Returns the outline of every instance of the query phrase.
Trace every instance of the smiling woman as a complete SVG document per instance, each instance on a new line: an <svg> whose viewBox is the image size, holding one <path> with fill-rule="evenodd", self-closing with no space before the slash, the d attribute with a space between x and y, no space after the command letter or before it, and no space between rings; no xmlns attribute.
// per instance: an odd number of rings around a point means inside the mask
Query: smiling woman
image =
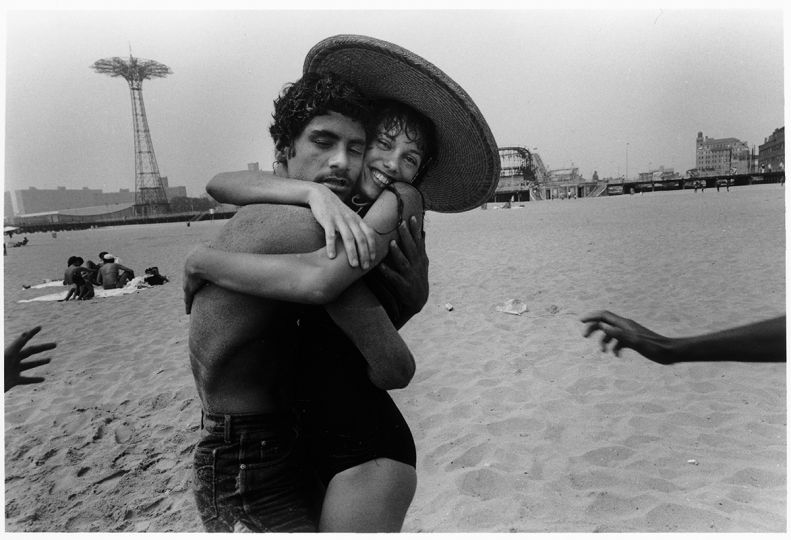
<svg viewBox="0 0 791 540"><path fill-rule="evenodd" d="M373 122L376 127L376 131L366 151L363 173L360 179L359 194L372 201L389 185L396 181L403 181L416 185L420 178L420 174L425 171L435 151L435 140L434 127L428 119L407 105L391 100L384 100L377 103ZM363 197L354 197L353 204L364 201Z"/></svg>

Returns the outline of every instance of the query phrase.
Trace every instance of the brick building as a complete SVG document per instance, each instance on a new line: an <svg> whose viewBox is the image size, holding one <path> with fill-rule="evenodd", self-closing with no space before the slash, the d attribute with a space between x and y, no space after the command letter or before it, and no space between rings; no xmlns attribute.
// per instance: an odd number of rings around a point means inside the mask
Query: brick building
<svg viewBox="0 0 791 540"><path fill-rule="evenodd" d="M764 143L759 145L758 162L758 166L759 170L768 172L784 170L784 127L775 129L769 137L765 138Z"/></svg>
<svg viewBox="0 0 791 540"><path fill-rule="evenodd" d="M704 137L702 132L698 132L696 143L696 168L699 176L712 176L732 174L743 174L751 172L751 154L750 149L746 142L733 138L726 138L716 139L708 137Z"/></svg>

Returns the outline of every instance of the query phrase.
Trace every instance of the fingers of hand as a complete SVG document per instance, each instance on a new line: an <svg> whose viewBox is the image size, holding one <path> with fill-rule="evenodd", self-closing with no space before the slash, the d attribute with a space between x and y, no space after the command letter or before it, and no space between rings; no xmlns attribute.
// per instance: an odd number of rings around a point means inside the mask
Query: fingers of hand
<svg viewBox="0 0 791 540"><path fill-rule="evenodd" d="M42 328L40 325L29 330L23 332L16 338L10 343L6 350L10 353L16 354L24 347L26 343L32 339Z"/></svg>
<svg viewBox="0 0 791 540"><path fill-rule="evenodd" d="M20 352L20 359L23 359L35 354L45 351L54 349L58 345L54 342L46 343L27 347Z"/></svg>
<svg viewBox="0 0 791 540"><path fill-rule="evenodd" d="M329 227L325 227L325 242L327 254L329 259L334 259L336 255L335 247L335 243L336 233L334 228ZM351 253L347 248L347 253L349 257L350 263L352 266L356 266L352 262L352 257ZM342 238L345 244L347 240L342 234Z"/></svg>
<svg viewBox="0 0 791 540"><path fill-rule="evenodd" d="M409 225L403 221L399 227L399 237L401 246L409 259L415 259L418 255L418 250L412 229L412 224L414 217L409 220Z"/></svg>
<svg viewBox="0 0 791 540"><path fill-rule="evenodd" d="M19 385L33 384L43 382L45 379L42 377L19 377L15 382Z"/></svg>
<svg viewBox="0 0 791 540"><path fill-rule="evenodd" d="M388 279L392 279L396 274L385 262L381 262L377 267L383 276Z"/></svg>
<svg viewBox="0 0 791 540"><path fill-rule="evenodd" d="M395 271L392 267L382 261L377 267L383 276L397 287L403 287L407 286L407 283L399 272Z"/></svg>
<svg viewBox="0 0 791 540"><path fill-rule="evenodd" d="M370 259L371 263L373 263L376 257L376 231L363 221L361 219L359 222L360 230L365 239L365 241L368 246Z"/></svg>
<svg viewBox="0 0 791 540"><path fill-rule="evenodd" d="M603 311L596 311L587 314L581 318L581 322L585 323L594 322L598 322L602 320Z"/></svg>
<svg viewBox="0 0 791 540"><path fill-rule="evenodd" d="M372 264L374 257L371 253L371 245L369 245L368 240L360 226L354 226L350 229L353 236L359 261L363 268L366 269Z"/></svg>
<svg viewBox="0 0 791 540"><path fill-rule="evenodd" d="M399 245L394 239L390 243L389 258L391 262L396 268L400 272L404 272L410 267L410 263L408 258L404 254L401 250Z"/></svg>
<svg viewBox="0 0 791 540"><path fill-rule="evenodd" d="M409 228L417 249L421 251L425 250L424 246L425 244L425 231L421 230L420 226L416 217L412 216L409 221Z"/></svg>
<svg viewBox="0 0 791 540"><path fill-rule="evenodd" d="M605 333L602 337L600 342L601 346L601 351L603 352L607 352L607 347L612 339L613 339L613 337Z"/></svg>
<svg viewBox="0 0 791 540"><path fill-rule="evenodd" d="M41 326L37 326L33 328L22 334L23 339L26 335L26 341L28 341L37 334L41 331L42 327Z"/></svg>
<svg viewBox="0 0 791 540"><path fill-rule="evenodd" d="M19 372L25 371L43 365L50 363L51 358L46 358L42 359L39 359L26 362L19 363Z"/></svg>
<svg viewBox="0 0 791 540"><path fill-rule="evenodd" d="M600 329L598 322L590 322L586 327L584 331L583 336L587 338L588 337L595 332L595 331ZM583 319L583 322L585 322L585 319Z"/></svg>

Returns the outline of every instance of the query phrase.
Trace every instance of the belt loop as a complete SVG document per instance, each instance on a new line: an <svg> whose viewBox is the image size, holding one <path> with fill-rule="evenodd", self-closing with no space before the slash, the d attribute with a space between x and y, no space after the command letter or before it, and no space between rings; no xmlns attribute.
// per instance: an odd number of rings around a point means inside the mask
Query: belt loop
<svg viewBox="0 0 791 540"><path fill-rule="evenodd" d="M225 420L224 425L224 432L225 442L227 443L231 442L231 415L224 415Z"/></svg>

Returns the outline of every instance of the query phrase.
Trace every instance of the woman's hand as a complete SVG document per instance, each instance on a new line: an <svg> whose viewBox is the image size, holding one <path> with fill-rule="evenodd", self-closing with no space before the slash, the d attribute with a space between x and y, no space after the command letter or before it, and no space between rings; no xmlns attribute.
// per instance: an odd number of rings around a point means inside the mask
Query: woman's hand
<svg viewBox="0 0 791 540"><path fill-rule="evenodd" d="M396 322L396 327L400 329L411 317L421 311L427 301L429 293L428 271L429 261L425 247L425 235L414 215L406 222L402 222L399 227L399 243L392 239L388 254L384 261L378 266L380 272L389 282L395 292L401 306L402 320Z"/></svg>
<svg viewBox="0 0 791 540"><path fill-rule="evenodd" d="M202 287L209 282L197 276L195 269L195 262L204 248L202 246L198 246L191 251L185 262L184 271L183 286L185 309L187 315L191 314L191 306L195 295Z"/></svg>
<svg viewBox="0 0 791 540"><path fill-rule="evenodd" d="M312 184L315 188L310 191L308 203L315 218L325 231L326 249L328 257L332 260L336 255L336 235L340 234L349 262L352 267L362 266L366 270L375 259L375 231L368 225L353 211L342 202L331 190L320 184Z"/></svg>

